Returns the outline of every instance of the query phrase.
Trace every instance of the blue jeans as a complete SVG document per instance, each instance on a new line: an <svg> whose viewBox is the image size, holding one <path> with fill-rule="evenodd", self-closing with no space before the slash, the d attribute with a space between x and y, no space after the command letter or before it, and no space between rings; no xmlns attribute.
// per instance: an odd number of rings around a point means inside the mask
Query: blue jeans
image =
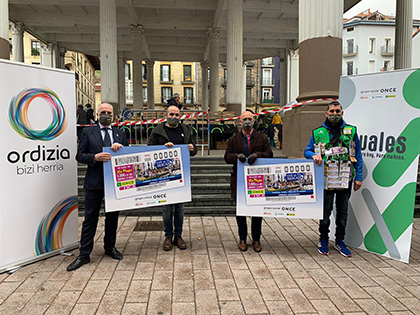
<svg viewBox="0 0 420 315"><path fill-rule="evenodd" d="M352 182L349 183L349 188L344 190L324 190L324 201L323 218L320 222L319 229L320 235L320 239L327 239L328 241L329 235L330 218L333 208L334 195L336 198L336 230L335 237L337 242L344 240L347 221L348 209L348 201L351 195Z"/></svg>
<svg viewBox="0 0 420 315"><path fill-rule="evenodd" d="M175 236L181 236L182 234L184 214L184 203L180 203L176 204L167 205L163 206L163 218L165 237L173 237L175 229Z"/></svg>

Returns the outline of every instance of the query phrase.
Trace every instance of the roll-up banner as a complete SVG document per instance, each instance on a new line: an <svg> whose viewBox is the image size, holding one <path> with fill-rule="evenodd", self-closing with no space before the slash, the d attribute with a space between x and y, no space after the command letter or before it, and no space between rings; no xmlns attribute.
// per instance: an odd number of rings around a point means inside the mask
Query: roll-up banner
<svg viewBox="0 0 420 315"><path fill-rule="evenodd" d="M409 257L413 224L413 218L420 146L420 69L411 69L407 70L395 71L345 77L341 77L340 88L340 101L343 107L345 121L350 124L355 125L359 134L364 165L364 172L362 188L351 195L346 235L346 242L350 245L408 263Z"/></svg>
<svg viewBox="0 0 420 315"><path fill-rule="evenodd" d="M1 136L0 155L1 184L0 195L0 273L56 254L60 252L78 247L78 232L77 165L75 160L76 144L76 134L75 121L76 115L75 92L75 77L73 72L0 60L0 112L0 132Z"/></svg>

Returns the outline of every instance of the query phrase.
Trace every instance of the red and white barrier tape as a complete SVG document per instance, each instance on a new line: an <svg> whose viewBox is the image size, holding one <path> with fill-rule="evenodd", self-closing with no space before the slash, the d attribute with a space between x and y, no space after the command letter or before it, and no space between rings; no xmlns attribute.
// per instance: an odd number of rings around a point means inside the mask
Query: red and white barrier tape
<svg viewBox="0 0 420 315"><path fill-rule="evenodd" d="M259 113L254 113L254 116L266 115L267 114L279 112L283 110L293 108L298 107L305 104L318 101L335 101L339 99L333 98L321 98L319 99L315 99L302 102L298 103L288 106L286 105L278 109L275 109L267 111L263 111ZM238 117L234 117L217 119L210 122L225 121L240 119L240 116L236 116Z"/></svg>
<svg viewBox="0 0 420 315"><path fill-rule="evenodd" d="M116 126L130 126L134 125L153 124L160 123L166 121L166 118L162 118L160 119L155 119L139 121L130 121L114 123L111 125ZM206 115L208 111L204 111L200 112L193 113L187 114L185 114L180 117L180 121L181 120L192 118L195 118L199 116ZM86 124L78 124L75 126L80 126L85 127L90 126L94 126L94 124L84 125Z"/></svg>

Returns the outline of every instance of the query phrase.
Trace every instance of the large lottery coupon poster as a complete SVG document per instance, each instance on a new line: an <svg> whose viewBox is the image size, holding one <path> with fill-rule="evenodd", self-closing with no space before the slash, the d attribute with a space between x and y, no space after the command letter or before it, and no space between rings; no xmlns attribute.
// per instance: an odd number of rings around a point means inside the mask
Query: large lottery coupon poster
<svg viewBox="0 0 420 315"><path fill-rule="evenodd" d="M316 219L322 217L323 193L323 166L316 166L313 161L303 160L277 159L258 159L256 163L251 166L246 163L238 163L237 206L237 215L258 216L282 216L290 218L311 218Z"/></svg>
<svg viewBox="0 0 420 315"><path fill-rule="evenodd" d="M132 147L123 147L117 153L109 149L104 149L105 152L111 153L112 157L110 161L104 164L105 194L105 208L107 212L111 211L124 210L185 202L191 201L190 174L190 164L188 146L184 145L180 145L169 148L164 146Z"/></svg>

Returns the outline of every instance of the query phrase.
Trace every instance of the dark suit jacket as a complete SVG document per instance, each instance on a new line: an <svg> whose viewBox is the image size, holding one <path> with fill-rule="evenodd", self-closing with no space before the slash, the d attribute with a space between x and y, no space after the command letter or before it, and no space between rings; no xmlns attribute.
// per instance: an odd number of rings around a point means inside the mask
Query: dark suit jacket
<svg viewBox="0 0 420 315"><path fill-rule="evenodd" d="M104 189L103 172L103 162L94 161L95 154L102 152L103 144L101 131L99 125L95 125L95 126L84 128L81 135L76 159L78 162L87 164L88 166L87 172L85 178L84 188L87 190L100 190ZM128 147L128 143L125 132L115 127L112 128L114 144L116 142Z"/></svg>
<svg viewBox="0 0 420 315"><path fill-rule="evenodd" d="M242 138L242 133L238 132L230 138L229 138L227 146L224 157L226 163L233 164L233 169L231 175L231 195L234 199L236 195L237 171L237 156L241 153L246 154L245 149ZM267 136L254 130L254 134L252 138L251 143L250 154L255 153L257 154L258 158L272 158L273 154Z"/></svg>

